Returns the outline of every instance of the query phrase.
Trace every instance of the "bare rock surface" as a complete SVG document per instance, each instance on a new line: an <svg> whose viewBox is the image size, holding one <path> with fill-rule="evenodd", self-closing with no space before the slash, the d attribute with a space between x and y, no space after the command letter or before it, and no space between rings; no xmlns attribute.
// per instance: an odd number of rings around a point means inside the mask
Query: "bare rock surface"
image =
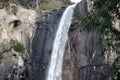
<svg viewBox="0 0 120 80"><path fill-rule="evenodd" d="M36 24L35 26L37 14L35 10L30 9L26 9L20 6L15 6L17 9L16 14L13 14L11 10L7 11L8 10L4 8L0 9L0 80L16 80L27 79L28 75L28 68L30 57L29 57L31 50L31 45L34 34L36 29ZM12 39L15 40L19 41L20 43L24 45L25 49L26 49L24 53L16 52L16 51L12 49L10 42Z"/></svg>

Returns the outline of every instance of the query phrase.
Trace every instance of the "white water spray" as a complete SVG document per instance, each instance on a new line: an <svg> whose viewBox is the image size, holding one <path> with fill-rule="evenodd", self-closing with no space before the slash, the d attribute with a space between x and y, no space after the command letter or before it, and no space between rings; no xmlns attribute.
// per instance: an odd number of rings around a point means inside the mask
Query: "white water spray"
<svg viewBox="0 0 120 80"><path fill-rule="evenodd" d="M48 72L47 79L48 80L61 80L62 68L63 56L64 54L66 41L68 37L68 32L71 24L73 12L74 12L74 9L76 5L75 3L74 5L68 6L66 10L64 12L60 21L57 32L56 33L55 39L54 41L53 48L51 56L51 59Z"/></svg>

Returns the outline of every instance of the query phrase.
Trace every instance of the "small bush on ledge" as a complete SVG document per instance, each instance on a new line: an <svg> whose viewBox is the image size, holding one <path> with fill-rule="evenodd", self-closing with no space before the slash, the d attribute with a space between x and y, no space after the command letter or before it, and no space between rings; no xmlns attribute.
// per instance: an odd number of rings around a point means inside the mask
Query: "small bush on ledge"
<svg viewBox="0 0 120 80"><path fill-rule="evenodd" d="M25 48L24 45L17 40L12 39L10 40L11 48L13 48L16 52L23 53L25 52Z"/></svg>
<svg viewBox="0 0 120 80"><path fill-rule="evenodd" d="M40 8L43 10L52 10L56 9L56 5L55 7L54 3L50 2L46 2L42 4L41 3Z"/></svg>

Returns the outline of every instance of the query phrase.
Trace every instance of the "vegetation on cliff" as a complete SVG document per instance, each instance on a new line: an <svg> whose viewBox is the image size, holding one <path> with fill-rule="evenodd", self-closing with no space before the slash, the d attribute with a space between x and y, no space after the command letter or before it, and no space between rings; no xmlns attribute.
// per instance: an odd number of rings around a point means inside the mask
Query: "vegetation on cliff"
<svg viewBox="0 0 120 80"><path fill-rule="evenodd" d="M9 6L9 3L12 3L21 5L27 8L36 8L38 6L42 7L43 10L49 9L47 10L52 10L57 8L58 10L58 7L67 6L72 3L68 0L0 0L0 6L5 6L3 7L8 6Z"/></svg>
<svg viewBox="0 0 120 80"><path fill-rule="evenodd" d="M10 42L5 42L7 41L3 42L0 42L0 55L1 57L3 53L6 52L11 51L9 50L13 49L17 52L23 54L25 52L25 48L23 44L17 40L13 39L11 39Z"/></svg>
<svg viewBox="0 0 120 80"><path fill-rule="evenodd" d="M11 39L10 42L11 47L17 52L22 53L26 52L25 51L25 49L24 45L17 40Z"/></svg>
<svg viewBox="0 0 120 80"><path fill-rule="evenodd" d="M119 46L120 48L120 32L119 30L115 28L115 21L120 19L120 0L91 0L92 5L91 8L88 13L84 16L79 16L80 22L81 23L86 26L84 29L84 30L89 32L90 31L95 31L102 37L102 41L101 43L103 44L100 44L103 55L105 53L111 53L111 49L114 54L114 52L118 54L117 58L114 63L114 69L113 80L119 80L120 78L120 51ZM116 25L119 27L120 27L120 25Z"/></svg>
<svg viewBox="0 0 120 80"><path fill-rule="evenodd" d="M46 1L48 2L44 2L40 5L40 9L45 10L53 10L60 9L61 6L60 5L64 4L63 3L58 1L57 2L53 1ZM56 4L57 3L59 4ZM59 5L60 6L58 6L58 5Z"/></svg>

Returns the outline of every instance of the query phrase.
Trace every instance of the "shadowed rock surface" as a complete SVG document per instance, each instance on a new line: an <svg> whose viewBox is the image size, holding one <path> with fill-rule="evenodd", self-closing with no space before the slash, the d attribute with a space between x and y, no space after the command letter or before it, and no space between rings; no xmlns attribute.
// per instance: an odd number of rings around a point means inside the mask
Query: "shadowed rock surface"
<svg viewBox="0 0 120 80"><path fill-rule="evenodd" d="M41 21L39 24L39 25L36 30L35 37L34 35L32 50L33 48L32 52L33 50L32 54L32 58L33 74L33 79L31 80L45 80L45 76L47 72L49 61L50 61L51 53L53 45L54 38L57 30L59 21L62 14L63 10L58 10L60 11L53 11L52 13L48 13L46 18L45 21Z"/></svg>

